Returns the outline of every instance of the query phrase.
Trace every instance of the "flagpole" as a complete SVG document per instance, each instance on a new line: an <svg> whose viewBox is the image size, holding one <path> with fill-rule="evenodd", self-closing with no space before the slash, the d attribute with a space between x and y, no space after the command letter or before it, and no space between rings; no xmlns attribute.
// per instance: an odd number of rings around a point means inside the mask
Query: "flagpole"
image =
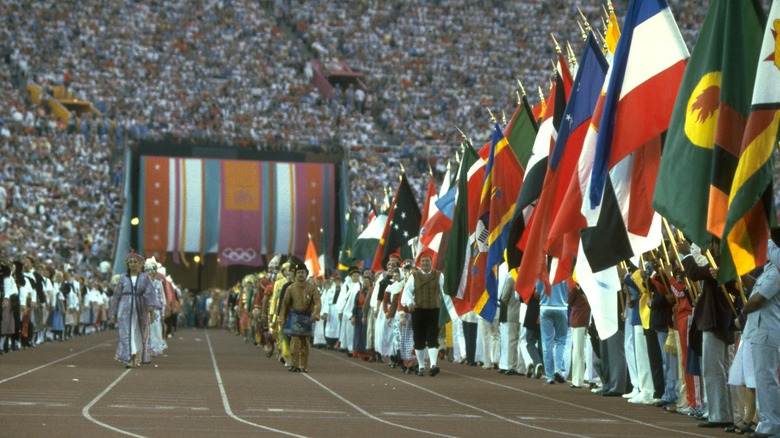
<svg viewBox="0 0 780 438"><path fill-rule="evenodd" d="M671 242L673 251L677 261L685 276L685 281L687 286L690 293L689 297L693 298L691 304L695 304L698 298L698 291L696 291L693 285L687 275L685 274L685 270L678 250L676 241L666 218L662 217L663 225Z"/></svg>
<svg viewBox="0 0 780 438"><path fill-rule="evenodd" d="M663 249L664 257L668 266L670 267L670 273L673 277L673 264L670 258L668 251L664 242L662 242L661 246ZM689 286L687 290L688 292L688 296L693 304L695 301L694 292ZM670 240L674 240L671 238L670 236Z"/></svg>
<svg viewBox="0 0 780 438"><path fill-rule="evenodd" d="M726 289L725 285L720 285L721 289L729 302L730 306L734 312L737 317L739 314L736 310L734 306L733 300L731 296ZM708 248L705 252L705 256L712 267L717 270L718 267ZM738 288L740 293L743 304L746 304L747 300L744 294L743 287L741 280L738 276L737 278Z"/></svg>
<svg viewBox="0 0 780 438"><path fill-rule="evenodd" d="M579 7L576 8L583 22L584 27L586 32L590 32L592 29L587 19Z"/></svg>

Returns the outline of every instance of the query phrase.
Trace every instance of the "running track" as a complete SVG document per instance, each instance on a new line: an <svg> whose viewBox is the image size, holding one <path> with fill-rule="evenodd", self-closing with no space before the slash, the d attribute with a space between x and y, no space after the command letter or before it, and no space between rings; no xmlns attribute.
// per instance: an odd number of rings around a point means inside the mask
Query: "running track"
<svg viewBox="0 0 780 438"><path fill-rule="evenodd" d="M433 378L404 374L383 364L370 364L333 351L312 350L308 374L291 373L250 344L224 330L183 329L176 334L164 356L153 359L153 364L129 370L113 360L117 332L109 331L0 356L0 436L69 437L220 437L263 436L332 437L369 434L373 437L481 437L504 436L550 437L699 437L724 436L723 431L696 428L696 420L653 407L632 405L621 398L595 396L585 389L570 389L568 384L544 385L542 381L443 362L441 374Z"/></svg>

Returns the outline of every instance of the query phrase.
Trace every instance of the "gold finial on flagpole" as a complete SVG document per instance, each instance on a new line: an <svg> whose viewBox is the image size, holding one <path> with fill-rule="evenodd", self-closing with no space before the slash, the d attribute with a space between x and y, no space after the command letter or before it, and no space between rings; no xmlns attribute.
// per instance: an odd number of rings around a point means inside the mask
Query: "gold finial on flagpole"
<svg viewBox="0 0 780 438"><path fill-rule="evenodd" d="M517 104L519 105L523 102L522 101L519 90L518 92L516 89L515 92L517 100Z"/></svg>
<svg viewBox="0 0 780 438"><path fill-rule="evenodd" d="M490 109L486 106L485 107L485 108L488 112L490 116L491 122L491 124L496 124L497 122L497 120Z"/></svg>
<svg viewBox="0 0 780 438"><path fill-rule="evenodd" d="M603 4L602 3L601 7L604 14L604 17L606 17L606 20L609 21L610 15L609 13Z"/></svg>
<svg viewBox="0 0 780 438"><path fill-rule="evenodd" d="M580 30L583 41L586 41L587 39L587 34L582 24L579 20L576 20L577 23Z"/></svg>
<svg viewBox="0 0 780 438"><path fill-rule="evenodd" d="M569 62L571 66L576 66L577 62L576 57L569 41L567 41L566 45L567 49L567 53Z"/></svg>
<svg viewBox="0 0 780 438"><path fill-rule="evenodd" d="M587 19L579 7L577 7L577 10L583 22L583 26L584 26L586 32L590 32L591 31L591 27Z"/></svg>
<svg viewBox="0 0 780 438"><path fill-rule="evenodd" d="M610 1L612 0L607 0L608 10L610 14L614 14L614 7L612 2Z"/></svg>
<svg viewBox="0 0 780 438"><path fill-rule="evenodd" d="M429 163L428 166L428 172L431 177L433 177L433 172L432 168Z"/></svg>
<svg viewBox="0 0 780 438"><path fill-rule="evenodd" d="M594 31L595 38L596 36L597 43L601 44L605 52L605 54L608 49L608 46L606 42L606 40L603 34L599 31L595 32Z"/></svg>
<svg viewBox="0 0 780 438"><path fill-rule="evenodd" d="M473 147L473 143L471 139L468 137L466 135L456 124L456 128L461 135L462 139L466 142L471 146Z"/></svg>
<svg viewBox="0 0 780 438"><path fill-rule="evenodd" d="M507 120L506 115L504 110L502 108L502 123L505 127L507 123Z"/></svg>
<svg viewBox="0 0 780 438"><path fill-rule="evenodd" d="M402 179L404 172L405 174L405 169L403 163L399 163L401 170L401 177Z"/></svg>
<svg viewBox="0 0 780 438"><path fill-rule="evenodd" d="M562 52L560 47L553 33L550 33L550 35L554 43L556 53L560 55Z"/></svg>
<svg viewBox="0 0 780 438"><path fill-rule="evenodd" d="M542 89L541 86L538 86L538 92L540 99L541 103L544 103L545 101L545 97Z"/></svg>
<svg viewBox="0 0 780 438"><path fill-rule="evenodd" d="M526 92L519 78L518 77L517 82L518 84L521 92L523 96L526 96Z"/></svg>

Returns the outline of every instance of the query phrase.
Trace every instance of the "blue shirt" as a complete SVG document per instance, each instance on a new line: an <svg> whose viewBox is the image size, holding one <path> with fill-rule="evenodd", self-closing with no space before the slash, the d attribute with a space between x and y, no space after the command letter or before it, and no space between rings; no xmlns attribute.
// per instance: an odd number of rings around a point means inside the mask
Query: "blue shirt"
<svg viewBox="0 0 780 438"><path fill-rule="evenodd" d="M536 288L540 296L540 307L554 307L567 308L568 287L565 281L559 282L551 287L550 295L547 295L543 282L537 280Z"/></svg>

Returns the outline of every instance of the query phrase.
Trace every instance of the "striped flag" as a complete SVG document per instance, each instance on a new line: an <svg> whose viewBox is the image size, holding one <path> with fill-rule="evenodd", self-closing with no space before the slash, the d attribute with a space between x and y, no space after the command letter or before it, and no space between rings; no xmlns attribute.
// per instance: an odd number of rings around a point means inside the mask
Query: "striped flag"
<svg viewBox="0 0 780 438"><path fill-rule="evenodd" d="M678 89L684 73L689 54L674 18L665 0L633 0L630 4L608 77L604 103L597 140L598 145L590 180L589 199L590 209L600 204L609 170L629 154L665 132L668 128Z"/></svg>
<svg viewBox="0 0 780 438"><path fill-rule="evenodd" d="M536 218L524 236L525 246L524 256L520 265L515 285L521 296L528 296L533 290L537 281L546 274L546 253L545 249L551 226L560 211L568 186L568 182L573 178L582 149L585 134L589 125L608 67L607 62L595 41L595 37L591 34L586 41L584 54L581 59L580 66L573 85L573 90L565 110L554 149L550 157L542 192L535 209ZM562 240L551 253L560 259L564 257ZM564 260L569 266L571 257L577 254L573 248Z"/></svg>
<svg viewBox="0 0 780 438"><path fill-rule="evenodd" d="M751 107L741 145L739 159L729 195L728 210L723 237L727 244L721 245L722 261L719 272L719 281L724 282L736 275L743 275L764 264L766 260L769 223L775 223L772 184L774 165L773 153L778 137L778 128L780 124L780 45L778 38L780 31L780 1L774 0L770 10L759 56ZM733 260L733 270L731 265L728 260Z"/></svg>
<svg viewBox="0 0 780 438"><path fill-rule="evenodd" d="M751 104L751 97L763 37L760 5L752 1L714 0L710 6L681 85L666 139L653 200L653 208L701 247L708 247L713 236L723 236L729 199Z"/></svg>

